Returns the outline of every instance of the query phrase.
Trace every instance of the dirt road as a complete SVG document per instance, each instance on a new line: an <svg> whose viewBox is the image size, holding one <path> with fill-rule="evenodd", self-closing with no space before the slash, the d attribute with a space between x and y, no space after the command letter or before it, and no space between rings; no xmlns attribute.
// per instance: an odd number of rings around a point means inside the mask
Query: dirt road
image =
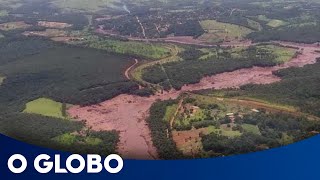
<svg viewBox="0 0 320 180"><path fill-rule="evenodd" d="M317 57L320 57L320 54L315 52L315 50L320 50L320 48L314 45L308 45L292 43L285 43L279 42L283 45L289 45L297 48L303 50L299 56L282 65L271 67L256 67L238 70L231 72L227 72L212 76L203 78L199 83L190 85L184 85L180 91L173 90L162 94L157 94L150 97L142 97L124 94L99 104L85 107L75 106L68 110L68 113L73 117L82 120L86 120L88 125L93 127L94 130L116 130L120 132L120 142L118 145L118 151L124 158L137 159L157 159L157 152L152 142L149 128L145 121L149 114L149 109L153 103L157 101L157 99L163 100L174 99L184 92L212 88L218 89L236 87L250 83L257 84L267 84L282 80L272 74L273 71L290 67L300 67L309 64L315 63Z"/></svg>
<svg viewBox="0 0 320 180"><path fill-rule="evenodd" d="M130 72L139 62L136 58L135 61L135 63L128 68L126 69L125 73L124 73L126 78L130 80L131 79L129 74Z"/></svg>

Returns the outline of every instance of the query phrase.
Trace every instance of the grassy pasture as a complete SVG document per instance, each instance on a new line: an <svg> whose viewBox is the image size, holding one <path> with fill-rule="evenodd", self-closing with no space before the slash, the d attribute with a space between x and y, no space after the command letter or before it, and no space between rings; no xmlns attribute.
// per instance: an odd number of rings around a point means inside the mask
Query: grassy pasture
<svg viewBox="0 0 320 180"><path fill-rule="evenodd" d="M176 104L172 104L174 105L168 106L166 108L166 112L164 117L165 121L168 121L169 122L174 115L178 107L178 105Z"/></svg>
<svg viewBox="0 0 320 180"><path fill-rule="evenodd" d="M226 23L219 22L215 20L205 20L200 23L202 27L206 32L205 34L199 37L199 39L209 42L216 43L224 41L226 41L240 40L242 39L247 35L253 31L251 29L242 26Z"/></svg>
<svg viewBox="0 0 320 180"><path fill-rule="evenodd" d="M286 25L288 23L282 20L276 19L271 19L267 17L264 15L258 15L258 19L267 23L266 25L270 27L275 28Z"/></svg>
<svg viewBox="0 0 320 180"><path fill-rule="evenodd" d="M97 36L93 36L89 35L91 36L86 36L83 38L86 40L82 41L81 40L81 44L87 47L103 50L116 53L129 55L139 57L146 58L144 59L150 60L159 59L167 57L171 55L171 50L162 44L154 43L137 42L133 41L122 41L109 39L99 38Z"/></svg>
<svg viewBox="0 0 320 180"><path fill-rule="evenodd" d="M59 118L63 119L67 118L62 114L65 114L61 111L63 110L62 105L63 107L62 103L57 102L53 100L46 98L41 98L34 100L27 103L26 106L25 110L22 112L27 113L37 114L45 116Z"/></svg>
<svg viewBox="0 0 320 180"><path fill-rule="evenodd" d="M256 47L259 48L257 49L264 50L271 53L276 56L275 61L278 63L283 63L288 61L292 58L293 58L296 52L296 50L295 49L289 48L273 45L261 45Z"/></svg>
<svg viewBox="0 0 320 180"><path fill-rule="evenodd" d="M282 26L288 24L286 22L281 20L273 19L274 20L270 20L267 24L269 26L274 28Z"/></svg>
<svg viewBox="0 0 320 180"><path fill-rule="evenodd" d="M261 134L259 128L255 125L247 124L243 124L242 127L246 132L250 132L251 133L260 135Z"/></svg>

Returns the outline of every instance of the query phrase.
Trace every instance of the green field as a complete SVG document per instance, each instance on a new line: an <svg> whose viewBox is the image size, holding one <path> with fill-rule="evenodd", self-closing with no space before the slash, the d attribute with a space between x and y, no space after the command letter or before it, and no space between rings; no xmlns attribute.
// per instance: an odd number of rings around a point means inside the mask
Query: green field
<svg viewBox="0 0 320 180"><path fill-rule="evenodd" d="M174 115L178 107L178 105L176 104L174 104L170 106L165 107L167 108L166 111L164 118L165 120L169 122Z"/></svg>
<svg viewBox="0 0 320 180"><path fill-rule="evenodd" d="M271 19L267 17L264 15L260 15L259 14L258 19L267 23L266 25L271 27L274 28L275 28L288 24L288 23L282 20L276 19Z"/></svg>
<svg viewBox="0 0 320 180"><path fill-rule="evenodd" d="M60 144L70 146L78 144L76 143L82 143L91 146L96 146L102 144L103 142L100 138L90 137L83 137L78 135L67 133L62 135L61 135L57 137L53 138L54 141Z"/></svg>
<svg viewBox="0 0 320 180"><path fill-rule="evenodd" d="M259 135L261 134L259 128L255 125L247 124L243 124L241 125L245 132L248 132Z"/></svg>
<svg viewBox="0 0 320 180"><path fill-rule="evenodd" d="M226 23L219 22L215 20L205 20L200 23L202 27L206 32L205 34L198 38L200 39L209 42L216 43L224 41L226 41L240 40L242 39L247 35L253 31L243 26L242 26Z"/></svg>
<svg viewBox="0 0 320 180"><path fill-rule="evenodd" d="M242 133L238 131L234 131L229 129L219 128L217 128L213 126L210 126L206 128L208 134L211 134L212 133L224 136L231 138L239 136L243 135L242 134Z"/></svg>
<svg viewBox="0 0 320 180"><path fill-rule="evenodd" d="M288 61L293 58L296 53L296 50L291 48L283 47L275 45L261 45L256 47L260 50L263 50L268 52L276 56L275 61L278 63L283 63Z"/></svg>
<svg viewBox="0 0 320 180"><path fill-rule="evenodd" d="M62 109L63 104L46 98L41 98L37 99L27 103L26 106L25 110L22 112L27 113L37 114L45 116L59 118L63 119L68 118L63 114L67 114L64 112L64 113L62 112L63 108Z"/></svg>
<svg viewBox="0 0 320 180"><path fill-rule="evenodd" d="M170 49L165 46L161 44L151 43L140 42L130 41L125 41L115 40L109 39L99 38L95 36L88 36L84 38L86 39L82 44L88 47L97 49L106 50L106 51L129 55L144 58L148 60L165 58L171 55L171 53Z"/></svg>
<svg viewBox="0 0 320 180"><path fill-rule="evenodd" d="M281 20L280 20L272 19L274 20L270 20L267 24L269 26L275 28L281 26L288 24L287 23Z"/></svg>

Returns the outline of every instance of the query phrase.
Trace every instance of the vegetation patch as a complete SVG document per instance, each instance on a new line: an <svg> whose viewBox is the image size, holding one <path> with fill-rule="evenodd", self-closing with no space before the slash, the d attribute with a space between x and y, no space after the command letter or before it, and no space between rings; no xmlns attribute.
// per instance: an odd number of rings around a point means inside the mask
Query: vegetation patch
<svg viewBox="0 0 320 180"><path fill-rule="evenodd" d="M173 126L170 126L170 122L165 118L160 122L167 127L152 133L162 133L175 142L176 149L188 157L212 157L246 153L262 150L289 144L313 135L319 131L318 126L320 121L312 121L308 120L308 116L301 115L293 115L288 112L282 111L275 109L265 109L258 106L253 110L254 104L249 105L245 103L238 103L228 98L215 97L205 95L190 94L180 97L184 99L182 104L178 110L178 114L174 117ZM165 112L161 111L151 111L151 117L166 117L167 114L172 114L172 108L177 106L179 102L171 101L166 101L162 102L158 102L153 106L164 106ZM150 120L150 126L155 126L154 122ZM163 146L161 151L166 151Z"/></svg>
<svg viewBox="0 0 320 180"><path fill-rule="evenodd" d="M281 20L278 20L274 19L270 21L266 24L269 26L274 28L277 27L286 25L287 23Z"/></svg>
<svg viewBox="0 0 320 180"><path fill-rule="evenodd" d="M12 22L4 23L0 24L0 30L5 31L9 31L19 29L26 29L32 26L33 25L26 24L26 23L22 21L17 21L19 22Z"/></svg>
<svg viewBox="0 0 320 180"><path fill-rule="evenodd" d="M65 119L67 118L67 114L66 112L67 106L65 103L61 103L54 101L50 99L44 98L41 98L34 100L27 103L26 106L25 110L22 112L27 113L37 114L45 116L58 118Z"/></svg>
<svg viewBox="0 0 320 180"><path fill-rule="evenodd" d="M153 84L158 84L162 86L166 89L170 89L171 84L174 89L180 89L185 84L198 83L202 77L216 74L228 71L233 71L242 68L248 68L254 66L273 66L288 61L294 56L295 52L294 50L274 45L259 45L255 46L252 46L248 48L224 48L200 49L200 51L196 51L194 50L188 54L194 55L193 58L184 58L184 60L180 61L169 62L164 64L158 64L145 68L142 72L142 77L144 80Z"/></svg>
<svg viewBox="0 0 320 180"><path fill-rule="evenodd" d="M97 12L97 11L112 7L114 7L113 4L114 0L80 0L82 1L74 0L55 0L51 3L56 6L62 9L74 11L89 12Z"/></svg>
<svg viewBox="0 0 320 180"><path fill-rule="evenodd" d="M150 60L159 59L167 57L171 55L171 53L170 49L169 49L164 46L160 44L129 41L114 40L110 39L100 38L94 36L90 36L88 37L84 37L85 41L81 42L84 46L97 49L105 50L111 52L139 57L146 58L144 59Z"/></svg>
<svg viewBox="0 0 320 180"><path fill-rule="evenodd" d="M250 124L242 124L241 126L244 130L246 132L255 134L260 135L261 135L261 133L258 126Z"/></svg>
<svg viewBox="0 0 320 180"><path fill-rule="evenodd" d="M206 20L201 22L201 26L206 32L205 34L199 37L199 39L209 42L217 43L222 42L238 40L243 40L248 34L252 32L252 30L248 28L242 26L226 23L219 22L215 20Z"/></svg>

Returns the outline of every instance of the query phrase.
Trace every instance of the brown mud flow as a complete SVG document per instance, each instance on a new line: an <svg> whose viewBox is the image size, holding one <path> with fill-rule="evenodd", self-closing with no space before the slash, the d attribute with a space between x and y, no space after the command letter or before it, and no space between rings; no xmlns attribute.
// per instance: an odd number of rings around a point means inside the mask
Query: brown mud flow
<svg viewBox="0 0 320 180"><path fill-rule="evenodd" d="M123 94L99 104L85 107L75 106L68 110L68 113L73 117L78 119L87 121L88 126L92 126L94 130L116 130L120 132L120 142L118 145L118 151L124 158L133 159L157 159L157 154L156 149L153 145L149 129L145 119L148 118L151 105L159 99L162 100L174 99L184 92L212 88L219 89L237 87L247 84L266 84L276 82L281 80L280 78L273 75L272 72L281 69L292 67L301 67L308 64L312 64L316 62L316 58L320 56L320 54L315 52L316 50L320 50L320 48L315 45L300 44L285 42L279 42L281 45L294 47L300 50L301 54L289 61L281 65L272 67L256 67L238 70L231 72L226 72L212 76L204 77L198 84L184 85L180 91L173 90L162 94L157 94L150 97L142 97L124 94Z"/></svg>

